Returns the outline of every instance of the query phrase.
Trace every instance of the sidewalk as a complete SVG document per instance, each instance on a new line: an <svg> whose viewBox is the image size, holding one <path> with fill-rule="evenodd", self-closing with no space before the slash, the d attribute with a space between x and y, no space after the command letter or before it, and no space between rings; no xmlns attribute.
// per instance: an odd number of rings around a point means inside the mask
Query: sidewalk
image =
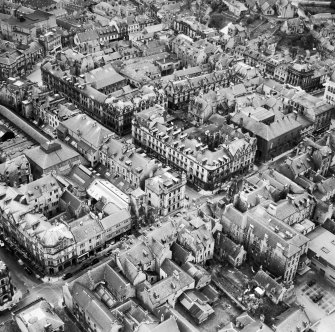
<svg viewBox="0 0 335 332"><path fill-rule="evenodd" d="M15 307L17 303L19 303L22 298L23 295L21 291L19 290L15 292L11 301L8 302L1 306L0 307L0 312L7 310L12 310L14 306Z"/></svg>

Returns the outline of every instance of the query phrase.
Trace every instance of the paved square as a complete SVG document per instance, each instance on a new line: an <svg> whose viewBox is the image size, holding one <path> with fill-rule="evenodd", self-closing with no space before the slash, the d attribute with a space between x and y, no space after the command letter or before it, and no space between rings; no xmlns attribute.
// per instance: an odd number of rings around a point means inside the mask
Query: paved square
<svg viewBox="0 0 335 332"><path fill-rule="evenodd" d="M306 283L302 288L301 290L303 294L304 294L308 297L310 301L314 301L312 300L314 296L319 294L323 295L323 298L316 303L314 304L316 305L328 314L332 313L335 309L335 296L330 293L317 283L311 287L307 285L307 281Z"/></svg>

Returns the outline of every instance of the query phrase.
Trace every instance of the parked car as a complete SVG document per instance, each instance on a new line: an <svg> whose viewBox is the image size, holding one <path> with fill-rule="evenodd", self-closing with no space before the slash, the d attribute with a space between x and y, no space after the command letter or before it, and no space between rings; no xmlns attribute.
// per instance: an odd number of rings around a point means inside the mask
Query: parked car
<svg viewBox="0 0 335 332"><path fill-rule="evenodd" d="M90 266L91 265L87 262L85 263L81 266L81 269L83 270Z"/></svg>
<svg viewBox="0 0 335 332"><path fill-rule="evenodd" d="M96 264L100 261L99 258L94 258L92 262L91 261L91 265L95 265Z"/></svg>
<svg viewBox="0 0 335 332"><path fill-rule="evenodd" d="M307 284L310 288L311 287L316 284L316 280L315 279L311 279Z"/></svg>
<svg viewBox="0 0 335 332"><path fill-rule="evenodd" d="M0 247L4 247L5 244L4 243L1 239L0 241Z"/></svg>
<svg viewBox="0 0 335 332"><path fill-rule="evenodd" d="M27 266L25 266L24 269L29 275L32 275L33 273L33 271Z"/></svg>
<svg viewBox="0 0 335 332"><path fill-rule="evenodd" d="M72 277L74 275L71 273L67 273L61 278L64 280L66 280Z"/></svg>
<svg viewBox="0 0 335 332"><path fill-rule="evenodd" d="M319 302L323 297L323 294L320 294L320 293L312 297L312 301L315 303Z"/></svg>

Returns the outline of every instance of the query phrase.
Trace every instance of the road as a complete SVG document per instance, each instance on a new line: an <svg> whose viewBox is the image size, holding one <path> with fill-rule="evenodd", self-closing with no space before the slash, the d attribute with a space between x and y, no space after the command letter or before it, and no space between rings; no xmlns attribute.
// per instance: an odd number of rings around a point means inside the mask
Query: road
<svg viewBox="0 0 335 332"><path fill-rule="evenodd" d="M66 283L62 280L51 283L44 283L33 275L30 275L25 272L23 268L18 262L18 257L7 251L3 246L0 250L0 258L8 267L10 271L13 285L22 292L23 296L15 309L16 310L30 303L40 297L44 298L54 307L56 311L65 323L65 331L74 332L78 332L80 331L77 326L66 314L62 305L62 286ZM0 323L10 320L12 317L10 311L1 312L0 319Z"/></svg>

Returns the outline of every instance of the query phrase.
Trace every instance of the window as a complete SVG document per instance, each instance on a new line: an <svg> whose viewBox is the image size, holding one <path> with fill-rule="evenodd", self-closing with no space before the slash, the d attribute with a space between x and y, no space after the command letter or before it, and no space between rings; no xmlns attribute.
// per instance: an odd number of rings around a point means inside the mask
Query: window
<svg viewBox="0 0 335 332"><path fill-rule="evenodd" d="M322 247L321 249L324 253L328 254L330 252L326 247Z"/></svg>

